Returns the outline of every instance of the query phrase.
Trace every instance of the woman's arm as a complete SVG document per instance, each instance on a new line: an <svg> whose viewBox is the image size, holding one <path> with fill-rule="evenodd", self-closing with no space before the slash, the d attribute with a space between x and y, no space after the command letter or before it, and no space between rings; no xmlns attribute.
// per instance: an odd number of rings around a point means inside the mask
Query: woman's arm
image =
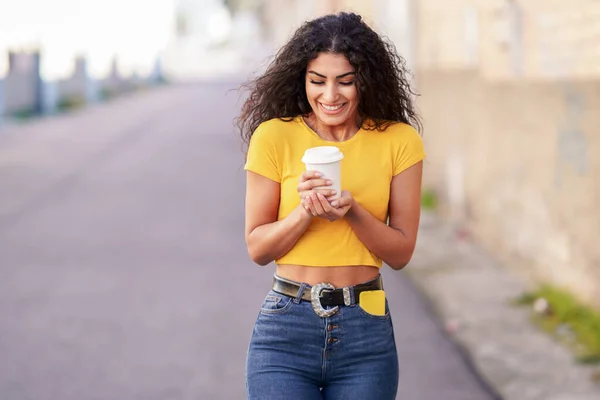
<svg viewBox="0 0 600 400"><path fill-rule="evenodd" d="M295 244L309 226L313 217L300 205L284 219L277 221L280 198L280 184L254 172L247 171L245 235L249 255L253 262L263 266L284 255L292 249Z"/></svg>
<svg viewBox="0 0 600 400"><path fill-rule="evenodd" d="M362 243L373 253L380 258L393 269L398 270L406 266L412 257L415 248L420 216L421 187L422 175L422 162L419 162L392 178L389 208L389 226L376 218L354 200L345 217Z"/></svg>

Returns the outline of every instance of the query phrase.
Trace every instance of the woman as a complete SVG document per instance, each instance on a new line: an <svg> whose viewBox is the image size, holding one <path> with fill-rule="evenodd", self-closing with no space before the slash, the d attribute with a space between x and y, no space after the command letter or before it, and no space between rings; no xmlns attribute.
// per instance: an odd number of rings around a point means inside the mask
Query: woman
<svg viewBox="0 0 600 400"><path fill-rule="evenodd" d="M403 268L413 256L419 222L422 160L426 157L418 130L420 125L412 103L403 60L395 52L393 46L385 42L355 14L342 13L314 19L300 27L263 74L252 83L239 120L242 136L249 144L245 168L247 172L245 233L249 256L260 266L276 262L273 288L265 299L255 325L247 357L247 393L250 400L315 399L395 399L398 381L398 363L392 325L379 272L383 262L396 270ZM306 172L302 157L306 149L325 145L335 146L343 152L341 196L334 193L330 182L316 172Z"/></svg>

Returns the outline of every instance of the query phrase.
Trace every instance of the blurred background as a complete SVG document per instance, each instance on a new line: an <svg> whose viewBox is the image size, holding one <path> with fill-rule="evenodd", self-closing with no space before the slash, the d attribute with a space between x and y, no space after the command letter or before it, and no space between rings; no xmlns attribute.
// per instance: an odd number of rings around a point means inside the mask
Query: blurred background
<svg viewBox="0 0 600 400"><path fill-rule="evenodd" d="M424 168L422 235L410 279L431 301L444 329L466 347L482 375L507 399L551 399L550 391L573 389L561 399L599 399L600 325L600 2L591 0L151 0L0 0L0 300L0 399L82 399L87 387L99 387L95 399L243 398L243 359L253 320L273 270L256 270L247 259L243 239L243 156L232 122L241 105L237 86L263 70L275 52L304 20L340 10L354 11L394 43L410 69L424 128L423 138L428 156ZM231 264L236 295L224 294L241 302L245 283L254 282L258 287L235 321L225 318L232 304L217 301L224 295L211 285ZM407 389L403 398L425 400L429 388L425 385ZM501 311L510 304L523 306L518 324ZM504 296L482 309L469 309L469 304L481 304L497 290ZM150 354L161 346L163 365L175 368L165 373ZM93 368L81 361L87 357L110 360ZM530 376L519 353L533 359ZM139 377L116 361L140 368ZM195 309L207 298L212 308ZM78 376L79 387L66 377ZM457 395L456 399L484 398ZM510 350L513 363L505 360Z"/></svg>

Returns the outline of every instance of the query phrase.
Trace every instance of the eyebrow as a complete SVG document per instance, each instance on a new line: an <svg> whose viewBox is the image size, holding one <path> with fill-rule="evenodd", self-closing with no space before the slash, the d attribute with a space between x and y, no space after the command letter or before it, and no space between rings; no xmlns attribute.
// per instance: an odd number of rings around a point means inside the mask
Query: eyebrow
<svg viewBox="0 0 600 400"><path fill-rule="evenodd" d="M348 72L335 77L337 79L343 78L349 75L356 75L356 72L352 71L350 72ZM327 77L312 70L310 70L307 72L318 76L322 78L327 78Z"/></svg>

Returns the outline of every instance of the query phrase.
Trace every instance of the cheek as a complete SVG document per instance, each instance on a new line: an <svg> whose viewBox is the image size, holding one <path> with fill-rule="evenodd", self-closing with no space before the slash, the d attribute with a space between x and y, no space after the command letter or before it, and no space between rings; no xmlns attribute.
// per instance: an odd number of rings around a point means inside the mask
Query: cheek
<svg viewBox="0 0 600 400"><path fill-rule="evenodd" d="M344 92L344 94L347 100L350 101L354 102L358 101L358 91L356 86L354 86L347 88Z"/></svg>
<svg viewBox="0 0 600 400"><path fill-rule="evenodd" d="M306 86L306 95L309 102L313 102L315 97L317 96L317 94L315 90L314 85L310 85L307 81L305 88Z"/></svg>

